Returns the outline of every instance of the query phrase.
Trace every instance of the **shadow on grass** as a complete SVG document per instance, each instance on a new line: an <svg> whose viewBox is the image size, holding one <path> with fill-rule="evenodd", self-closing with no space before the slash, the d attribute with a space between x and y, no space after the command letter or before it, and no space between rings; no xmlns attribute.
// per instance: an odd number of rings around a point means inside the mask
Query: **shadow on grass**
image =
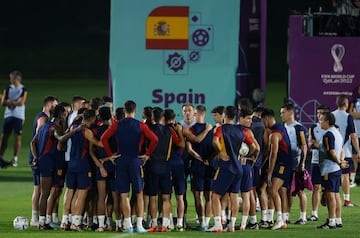
<svg viewBox="0 0 360 238"><path fill-rule="evenodd" d="M10 167L10 168L0 170L0 182L31 182L32 180L32 175L31 168L14 168Z"/></svg>

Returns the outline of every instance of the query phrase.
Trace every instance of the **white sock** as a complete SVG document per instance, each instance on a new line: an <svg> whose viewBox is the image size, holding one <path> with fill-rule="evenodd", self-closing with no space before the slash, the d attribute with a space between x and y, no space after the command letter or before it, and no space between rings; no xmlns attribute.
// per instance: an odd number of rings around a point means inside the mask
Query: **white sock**
<svg viewBox="0 0 360 238"><path fill-rule="evenodd" d="M81 224L82 218L83 217L79 215L76 215L72 216L72 224L74 224L76 226L80 226Z"/></svg>
<svg viewBox="0 0 360 238"><path fill-rule="evenodd" d="M335 218L336 225L337 224L342 224L342 218Z"/></svg>
<svg viewBox="0 0 360 238"><path fill-rule="evenodd" d="M45 225L45 223L46 217L44 216L39 216L39 225L43 225L41 226Z"/></svg>
<svg viewBox="0 0 360 238"><path fill-rule="evenodd" d="M121 220L115 220L116 227L121 227Z"/></svg>
<svg viewBox="0 0 360 238"><path fill-rule="evenodd" d="M68 224L69 222L69 216L68 215L64 215L63 214L61 223L64 224Z"/></svg>
<svg viewBox="0 0 360 238"><path fill-rule="evenodd" d="M96 216L98 217L98 220L99 228L105 228L105 215Z"/></svg>
<svg viewBox="0 0 360 238"><path fill-rule="evenodd" d="M205 221L205 216L202 216L201 219L201 227L205 227L206 226Z"/></svg>
<svg viewBox="0 0 360 238"><path fill-rule="evenodd" d="M245 215L242 216L241 227L246 227L246 223L247 223L248 216L243 216Z"/></svg>
<svg viewBox="0 0 360 238"><path fill-rule="evenodd" d="M335 218L329 218L329 225L331 226L335 226L336 225Z"/></svg>
<svg viewBox="0 0 360 238"><path fill-rule="evenodd" d="M221 216L215 216L214 219L214 227L218 228L222 228L221 220Z"/></svg>
<svg viewBox="0 0 360 238"><path fill-rule="evenodd" d="M58 213L52 213L52 222L55 223L59 223Z"/></svg>
<svg viewBox="0 0 360 238"><path fill-rule="evenodd" d="M344 200L346 201L350 201L350 194L343 194Z"/></svg>
<svg viewBox="0 0 360 238"><path fill-rule="evenodd" d="M183 218L177 218L177 226L181 226L182 228L183 224Z"/></svg>
<svg viewBox="0 0 360 238"><path fill-rule="evenodd" d="M205 226L208 227L209 227L210 217L205 217Z"/></svg>
<svg viewBox="0 0 360 238"><path fill-rule="evenodd" d="M300 219L301 219L305 221L307 220L306 217L306 212L300 212Z"/></svg>
<svg viewBox="0 0 360 238"><path fill-rule="evenodd" d="M97 216L93 216L92 222L94 223L92 224L98 224L99 222L98 221L98 217Z"/></svg>
<svg viewBox="0 0 360 238"><path fill-rule="evenodd" d="M72 223L73 216L71 215L73 214L69 214L68 217L69 222Z"/></svg>
<svg viewBox="0 0 360 238"><path fill-rule="evenodd" d="M231 217L230 220L230 228L234 228L235 226L236 221L237 217Z"/></svg>
<svg viewBox="0 0 360 238"><path fill-rule="evenodd" d="M274 209L268 209L268 213L267 217L268 221L271 221L272 223L274 215L275 211Z"/></svg>
<svg viewBox="0 0 360 238"><path fill-rule="evenodd" d="M45 224L50 224L52 220L52 215L48 215L47 213L46 217Z"/></svg>
<svg viewBox="0 0 360 238"><path fill-rule="evenodd" d="M124 218L123 221L123 225L124 229L127 229L132 227L131 218L132 217L127 217L129 218Z"/></svg>
<svg viewBox="0 0 360 238"><path fill-rule="evenodd" d="M257 223L257 216L255 215L251 216L250 217L250 223L253 224Z"/></svg>
<svg viewBox="0 0 360 238"><path fill-rule="evenodd" d="M268 221L267 214L268 216L268 210L262 210L261 213L261 220L264 221Z"/></svg>
<svg viewBox="0 0 360 238"><path fill-rule="evenodd" d="M141 228L139 227L143 227L142 223L143 219L143 217L137 217L136 223L136 227Z"/></svg>
<svg viewBox="0 0 360 238"><path fill-rule="evenodd" d="M283 221L282 216L283 215L281 211L277 211L276 214L277 212L277 220L275 221Z"/></svg>
<svg viewBox="0 0 360 238"><path fill-rule="evenodd" d="M151 226L152 227L156 227L157 225L157 219L158 221L157 217L153 218L152 217Z"/></svg>
<svg viewBox="0 0 360 238"><path fill-rule="evenodd" d="M286 212L282 214L283 216L283 221L285 222L289 220L290 216L289 212Z"/></svg>
<svg viewBox="0 0 360 238"><path fill-rule="evenodd" d="M14 161L17 162L18 162L18 156L14 156Z"/></svg>
<svg viewBox="0 0 360 238"><path fill-rule="evenodd" d="M112 222L112 217L111 216L107 216L106 221L106 223L108 227L111 226Z"/></svg>
<svg viewBox="0 0 360 238"><path fill-rule="evenodd" d="M312 211L312 215L318 217L318 211Z"/></svg>
<svg viewBox="0 0 360 238"><path fill-rule="evenodd" d="M355 181L356 173L352 172L350 174L350 182L351 184L355 183Z"/></svg>
<svg viewBox="0 0 360 238"><path fill-rule="evenodd" d="M31 221L36 222L40 221L39 220L39 211L33 210L32 211L32 217Z"/></svg>
<svg viewBox="0 0 360 238"><path fill-rule="evenodd" d="M163 217L162 224L162 226L167 227L171 226L170 225L170 219L166 217Z"/></svg>

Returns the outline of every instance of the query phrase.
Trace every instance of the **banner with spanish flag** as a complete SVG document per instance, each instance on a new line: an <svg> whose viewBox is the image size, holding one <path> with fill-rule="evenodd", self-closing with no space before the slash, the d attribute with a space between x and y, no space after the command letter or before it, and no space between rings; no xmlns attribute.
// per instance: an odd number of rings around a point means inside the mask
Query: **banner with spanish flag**
<svg viewBox="0 0 360 238"><path fill-rule="evenodd" d="M235 85L238 56L239 23L240 5L240 0L171 0L120 0L111 0L110 62L109 73L115 107L121 107L126 100L134 100L138 105L138 110L145 106L158 106L164 108L173 108L181 119L181 107L183 103L204 104L208 109L209 113L213 107L220 105L233 105L235 98Z"/></svg>

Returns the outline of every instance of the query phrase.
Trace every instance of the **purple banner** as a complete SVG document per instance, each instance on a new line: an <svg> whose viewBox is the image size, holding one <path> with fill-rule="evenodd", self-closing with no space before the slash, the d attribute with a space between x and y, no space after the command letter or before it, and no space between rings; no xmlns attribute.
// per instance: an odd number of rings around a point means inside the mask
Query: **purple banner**
<svg viewBox="0 0 360 238"><path fill-rule="evenodd" d="M303 20L302 16L291 16L289 23L290 27L289 36L289 79L288 90L289 100L295 104L296 108L296 119L308 127L316 121L316 109L318 105L323 104L329 106L332 110L336 108L336 97L341 94L348 95L351 99L353 89L360 84L359 75L360 77L360 68L358 64L360 61L360 38L356 37L318 37L304 36L302 31L303 29Z"/></svg>
<svg viewBox="0 0 360 238"><path fill-rule="evenodd" d="M255 88L259 88L265 91L266 71L266 0L252 0L250 1L241 1L240 13L240 32L239 63L237 77L237 97L251 97L251 93Z"/></svg>

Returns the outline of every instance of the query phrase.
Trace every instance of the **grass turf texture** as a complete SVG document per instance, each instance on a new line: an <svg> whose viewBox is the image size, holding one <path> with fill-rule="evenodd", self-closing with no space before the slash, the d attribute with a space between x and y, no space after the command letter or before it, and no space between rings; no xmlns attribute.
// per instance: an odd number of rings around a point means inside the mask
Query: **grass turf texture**
<svg viewBox="0 0 360 238"><path fill-rule="evenodd" d="M31 215L31 196L33 188L31 170L27 165L30 138L31 134L32 121L37 112L41 111L43 96L50 95L55 95L61 100L70 102L73 95L80 95L90 98L96 96L102 96L107 94L107 80L80 80L76 79L68 80L26 80L24 83L27 87L29 91L29 97L27 103L26 120L23 132L23 144L19 159L19 167L0 170L0 238L11 237L65 237L121 237L128 236L128 234L109 232L100 233L90 232L64 232L59 230L53 231L40 231L35 228L30 228L25 231L17 231L13 229L12 222L15 217L21 215L26 216L30 221ZM296 225L290 224L286 230L272 231L268 230L250 231L221 234L221 236L234 237L242 236L251 237L263 237L274 238L279 236L290 237L324 237L328 238L335 237L360 237L357 230L358 220L360 217L360 207L348 208L343 208L343 218L344 228L333 230L324 230L316 229L315 227L324 223L327 212L325 207L320 207L319 213L320 217L320 221L316 222L310 222L305 225ZM277 112L285 96L285 85L281 83L271 83L267 85L266 96L266 105ZM166 233L159 233L135 234L130 236L163 237L175 237L179 236L188 237L206 237L211 236L215 237L219 235L197 231L187 231L183 233L174 232ZM188 196L189 206L188 217L188 221L192 227L196 227L194 203L192 195L189 190ZM351 198L354 203L360 204L360 187L351 189ZM291 214L291 222L297 220L299 215L298 200L296 197ZM12 154L12 148L13 142L11 136L5 158L9 160ZM310 192L307 192L308 198L308 215L311 211L311 207ZM0 87L5 88L7 84L4 78ZM238 214L237 226L241 220L241 213ZM2 123L2 118L3 110L0 110L1 115L0 123ZM61 216L62 204L59 211ZM258 220L260 220L260 213L258 213Z"/></svg>

